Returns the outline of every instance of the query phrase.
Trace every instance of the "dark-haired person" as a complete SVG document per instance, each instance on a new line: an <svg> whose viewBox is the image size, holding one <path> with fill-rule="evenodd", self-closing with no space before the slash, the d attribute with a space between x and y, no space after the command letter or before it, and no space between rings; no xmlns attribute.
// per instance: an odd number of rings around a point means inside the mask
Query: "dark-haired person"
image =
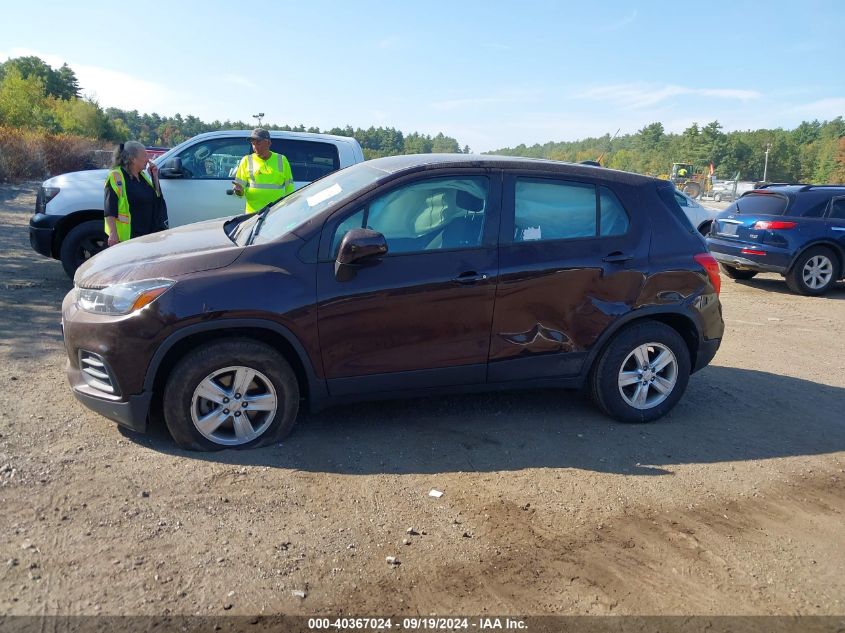
<svg viewBox="0 0 845 633"><path fill-rule="evenodd" d="M149 160L145 146L136 141L127 141L116 148L113 157L113 166L109 173L105 184L104 203L105 231L108 236L107 246L112 246L120 242L166 229L168 224L166 205L162 196L158 178L158 168ZM149 176L144 170L149 167Z"/></svg>

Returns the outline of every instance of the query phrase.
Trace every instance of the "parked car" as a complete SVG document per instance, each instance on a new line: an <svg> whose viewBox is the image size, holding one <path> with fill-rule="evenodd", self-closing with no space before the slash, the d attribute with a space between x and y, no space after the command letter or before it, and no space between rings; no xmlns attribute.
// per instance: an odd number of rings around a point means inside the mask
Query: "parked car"
<svg viewBox="0 0 845 633"><path fill-rule="evenodd" d="M634 174L565 163L496 156L428 155L388 157L352 166L304 188L260 214L194 224L118 244L82 265L63 304L62 319L72 391L86 406L123 425L143 432L152 406L159 410L178 445L199 450L256 446L279 440L293 427L302 397L312 410L343 401L430 394L437 391L586 386L603 412L623 422L646 422L667 414L681 398L691 374L709 363L719 347L723 331L718 266L676 202L671 183Z"/></svg>
<svg viewBox="0 0 845 633"><path fill-rule="evenodd" d="M167 151L152 161L159 167L162 190L167 202L170 226L175 227L198 221L243 213L243 201L225 194L240 159L251 151L249 132L231 130L200 134ZM68 276L72 277L79 265L106 247L103 225L104 185L108 170L89 170L64 174L45 180L37 195L35 212L30 221L30 240L32 248L42 255L60 260ZM329 173L364 160L362 149L354 138L321 134L273 131L271 149L284 154L290 162L296 187L300 187Z"/></svg>
<svg viewBox="0 0 845 633"><path fill-rule="evenodd" d="M750 279L760 272L777 272L784 276L787 284L792 291L805 295L821 295L828 291L845 273L845 186L813 185L768 185L763 189L747 192L720 214L713 224L707 239L708 246L726 274L733 279Z"/></svg>
<svg viewBox="0 0 845 633"><path fill-rule="evenodd" d="M676 189L674 193L676 199L679 205L687 216L694 228L703 235L707 235L710 231L713 220L719 215L720 211L715 209L711 209L702 205L696 200L684 193Z"/></svg>

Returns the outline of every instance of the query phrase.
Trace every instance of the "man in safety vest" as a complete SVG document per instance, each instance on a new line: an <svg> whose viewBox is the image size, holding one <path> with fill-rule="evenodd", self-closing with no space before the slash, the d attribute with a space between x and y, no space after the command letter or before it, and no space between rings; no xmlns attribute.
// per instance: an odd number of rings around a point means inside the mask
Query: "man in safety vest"
<svg viewBox="0 0 845 633"><path fill-rule="evenodd" d="M242 158L236 171L233 182L233 192L240 197L245 197L246 202L245 213L254 213L268 204L278 200L294 191L294 184L291 170L288 160L281 154L270 151L271 141L270 133L265 129L257 128L252 131L250 140L254 152Z"/></svg>

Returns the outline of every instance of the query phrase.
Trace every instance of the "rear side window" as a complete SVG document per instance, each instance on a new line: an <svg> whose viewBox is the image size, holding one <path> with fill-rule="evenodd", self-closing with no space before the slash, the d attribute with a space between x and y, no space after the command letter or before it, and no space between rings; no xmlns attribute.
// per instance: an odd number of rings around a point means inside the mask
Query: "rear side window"
<svg viewBox="0 0 845 633"><path fill-rule="evenodd" d="M542 180L517 179L515 193L515 242L595 237L597 233L597 205L595 186L573 182Z"/></svg>
<svg viewBox="0 0 845 633"><path fill-rule="evenodd" d="M830 200L830 193L808 191L797 195L791 208L788 215L803 217L814 217L819 218L823 216L826 210Z"/></svg>
<svg viewBox="0 0 845 633"><path fill-rule="evenodd" d="M783 215L786 210L789 201L787 197L783 195L770 193L750 193L743 196L735 202L732 206L738 213L744 214L765 215Z"/></svg>
<svg viewBox="0 0 845 633"><path fill-rule="evenodd" d="M294 180L310 182L320 178L339 169L340 165L337 147L331 143L273 138L271 145L271 151L283 154L290 164Z"/></svg>

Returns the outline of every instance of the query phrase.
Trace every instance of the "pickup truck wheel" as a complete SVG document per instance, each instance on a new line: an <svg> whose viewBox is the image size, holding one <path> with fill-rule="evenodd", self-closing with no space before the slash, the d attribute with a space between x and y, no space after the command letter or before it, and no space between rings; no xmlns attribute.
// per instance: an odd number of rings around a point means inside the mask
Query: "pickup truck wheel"
<svg viewBox="0 0 845 633"><path fill-rule="evenodd" d="M289 363L273 348L252 340L243 338L214 341L200 346L183 357L172 370L166 384L163 399L165 422L176 443L182 448L201 451L253 448L278 441L290 433L295 423L299 404L299 389L296 377Z"/></svg>
<svg viewBox="0 0 845 633"><path fill-rule="evenodd" d="M90 220L81 223L69 231L62 241L59 254L62 265L67 275L72 279L78 267L93 256L103 250L106 246L107 237L104 231L102 220Z"/></svg>
<svg viewBox="0 0 845 633"><path fill-rule="evenodd" d="M622 422L648 422L662 417L674 407L685 391L690 376L690 354L686 343L677 331L665 324L654 321L646 321L631 325L620 332L614 337L600 355L591 374L590 389L593 400L606 414Z"/></svg>

